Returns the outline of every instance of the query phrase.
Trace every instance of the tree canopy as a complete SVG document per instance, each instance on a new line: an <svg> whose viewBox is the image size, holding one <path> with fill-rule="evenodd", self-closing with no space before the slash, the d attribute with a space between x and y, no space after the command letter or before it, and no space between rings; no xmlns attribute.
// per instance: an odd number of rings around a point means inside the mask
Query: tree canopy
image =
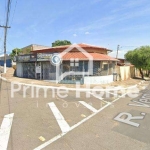
<svg viewBox="0 0 150 150"><path fill-rule="evenodd" d="M15 56L19 55L22 51L21 49L17 48L15 48L15 50L14 48L10 54L12 61L14 57Z"/></svg>
<svg viewBox="0 0 150 150"><path fill-rule="evenodd" d="M52 47L60 46L65 45L71 45L72 43L70 41L66 40L56 40L56 41L52 43Z"/></svg>
<svg viewBox="0 0 150 150"><path fill-rule="evenodd" d="M135 67L139 69L142 77L143 79L144 77L142 70L150 70L150 46L142 46L139 48L137 48L131 51L128 51L125 55L126 60L133 64Z"/></svg>

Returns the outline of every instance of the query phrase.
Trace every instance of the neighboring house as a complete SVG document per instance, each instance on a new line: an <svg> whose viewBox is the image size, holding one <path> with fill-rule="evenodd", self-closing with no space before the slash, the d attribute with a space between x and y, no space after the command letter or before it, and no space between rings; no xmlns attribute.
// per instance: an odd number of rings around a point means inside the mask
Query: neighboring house
<svg viewBox="0 0 150 150"><path fill-rule="evenodd" d="M66 73L68 75L63 77L60 82L63 83L74 83L78 81L83 81L84 79L84 83L91 83L95 84L104 83L109 83L113 81L113 75L117 59L108 56L108 52L109 53L113 51L106 48L105 48L87 44L81 43L83 44L59 46L47 48L33 49L31 50L31 54L18 56L17 59L17 76L22 77L29 78L33 78L47 80L57 80L56 75L57 77L58 73L60 76ZM51 63L51 62L55 55L60 55L61 57L61 64L57 67ZM89 67L90 65L90 61L89 57L93 58L92 59L92 71ZM58 67L59 69L59 73L57 71ZM91 71L92 73L93 74L88 73Z"/></svg>
<svg viewBox="0 0 150 150"><path fill-rule="evenodd" d="M125 58L118 58L119 61L117 63L118 66L127 66L131 65L130 61L129 63Z"/></svg>
<svg viewBox="0 0 150 150"><path fill-rule="evenodd" d="M48 46L39 45L35 44L30 44L32 45L29 45L20 49L22 49L22 54L28 54L33 51L35 50L44 49L51 48Z"/></svg>
<svg viewBox="0 0 150 150"><path fill-rule="evenodd" d="M10 56L8 54L6 57L6 67L12 67L12 61ZM4 55L1 55L0 58L0 66L4 66Z"/></svg>

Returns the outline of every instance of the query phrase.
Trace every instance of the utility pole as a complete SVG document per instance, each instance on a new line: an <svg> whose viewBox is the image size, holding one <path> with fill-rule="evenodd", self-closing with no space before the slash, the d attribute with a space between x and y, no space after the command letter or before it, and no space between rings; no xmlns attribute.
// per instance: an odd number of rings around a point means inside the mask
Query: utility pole
<svg viewBox="0 0 150 150"><path fill-rule="evenodd" d="M116 59L118 59L118 53L120 45L119 46L118 44L117 49ZM115 74L117 71L117 62L116 60L115 67Z"/></svg>
<svg viewBox="0 0 150 150"><path fill-rule="evenodd" d="M7 11L6 22L5 26L0 25L0 27L4 28L4 73L6 73L6 48L7 34L7 29L11 27L8 27L9 18L10 8L10 0L8 0L7 7Z"/></svg>
<svg viewBox="0 0 150 150"><path fill-rule="evenodd" d="M120 45L118 45L117 48L116 60L118 57L118 53Z"/></svg>

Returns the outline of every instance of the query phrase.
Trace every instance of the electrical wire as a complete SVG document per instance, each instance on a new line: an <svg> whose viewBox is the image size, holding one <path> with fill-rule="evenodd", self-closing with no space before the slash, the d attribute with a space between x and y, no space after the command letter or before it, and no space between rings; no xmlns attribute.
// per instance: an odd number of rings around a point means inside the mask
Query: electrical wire
<svg viewBox="0 0 150 150"><path fill-rule="evenodd" d="M14 11L12 16L11 23L12 25L14 17L16 9L17 3L19 1L16 0L15 5Z"/></svg>

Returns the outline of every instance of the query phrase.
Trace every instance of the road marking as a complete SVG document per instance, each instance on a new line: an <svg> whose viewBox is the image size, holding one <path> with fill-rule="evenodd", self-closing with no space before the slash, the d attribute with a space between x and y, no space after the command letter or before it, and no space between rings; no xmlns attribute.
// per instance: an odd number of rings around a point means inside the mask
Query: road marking
<svg viewBox="0 0 150 150"><path fill-rule="evenodd" d="M81 125L81 124L85 122L93 117L106 108L112 104L117 101L122 97L128 93L126 93L122 95L118 98L111 102L113 103L110 103L110 102L105 105L105 106L101 108L96 112L92 114L86 118L82 120L76 124L71 127L69 131L70 131L76 128ZM53 138L39 146L34 149L35 150L41 150L49 145L54 142L66 135L68 132L64 133L59 134Z"/></svg>
<svg viewBox="0 0 150 150"><path fill-rule="evenodd" d="M117 101L122 97L126 95L128 93L126 93L122 95L118 98L113 101L111 102L113 103L108 102L110 103L107 102L107 103L104 107L100 108L97 112L92 114L86 118L82 120L73 126L71 127L69 131L70 131L76 128L81 125L81 124L85 122L93 117L106 108ZM67 133L68 132L59 134L53 138L46 142L34 149L35 150L41 150L46 147L52 143L56 141L67 134ZM137 86L136 84L135 87Z"/></svg>
<svg viewBox="0 0 150 150"><path fill-rule="evenodd" d="M48 104L54 115L56 119L58 124L60 127L62 132L64 133L69 131L70 130L70 126L68 124L65 120L64 118L54 103L55 102L50 102L52 103L48 103Z"/></svg>
<svg viewBox="0 0 150 150"><path fill-rule="evenodd" d="M129 104L127 105L132 106L143 107L150 108L150 106L148 104L137 101L132 100L132 102L133 102L137 104Z"/></svg>
<svg viewBox="0 0 150 150"><path fill-rule="evenodd" d="M105 103L110 104L112 104L110 102L103 100L104 98L99 97L95 95L91 92L88 92L96 98L100 100Z"/></svg>
<svg viewBox="0 0 150 150"><path fill-rule="evenodd" d="M86 118L82 120L76 124L71 127L69 131L70 131L81 125L83 123L90 119L97 114L109 106L110 106L110 104L106 104L105 106L101 108L96 112L92 114ZM62 137L68 133L66 132L67 133L62 133L58 135L46 142L34 149L35 150L41 150L47 146L54 142Z"/></svg>
<svg viewBox="0 0 150 150"><path fill-rule="evenodd" d="M1 125L0 132L0 150L7 150L8 143L11 129L12 124L13 120L14 113L6 115L5 115Z"/></svg>
<svg viewBox="0 0 150 150"><path fill-rule="evenodd" d="M80 103L85 106L85 107L89 109L93 112L94 112L94 113L98 111L98 110L95 109L95 108L83 101L79 101L79 103Z"/></svg>
<svg viewBox="0 0 150 150"><path fill-rule="evenodd" d="M114 95L118 96L118 94L107 91L106 92L112 95Z"/></svg>
<svg viewBox="0 0 150 150"><path fill-rule="evenodd" d="M134 100L131 101L134 102L134 104L128 104L129 106L137 106L137 107L148 107L149 108L150 107L150 94L143 94L141 98L136 101ZM136 103L136 104L135 104Z"/></svg>
<svg viewBox="0 0 150 150"><path fill-rule="evenodd" d="M113 99L112 104L119 100L119 99L123 97L127 94L129 94L127 93L129 92L125 93L120 96L114 100Z"/></svg>
<svg viewBox="0 0 150 150"><path fill-rule="evenodd" d="M114 120L127 124L137 127L139 127L140 124L138 123L136 123L130 120L140 120L144 119L145 114L144 112L144 116L135 116L133 118L132 114L125 112L123 112L119 114L114 118ZM122 116L126 116L126 118L122 118ZM141 114L143 115L143 113Z"/></svg>

